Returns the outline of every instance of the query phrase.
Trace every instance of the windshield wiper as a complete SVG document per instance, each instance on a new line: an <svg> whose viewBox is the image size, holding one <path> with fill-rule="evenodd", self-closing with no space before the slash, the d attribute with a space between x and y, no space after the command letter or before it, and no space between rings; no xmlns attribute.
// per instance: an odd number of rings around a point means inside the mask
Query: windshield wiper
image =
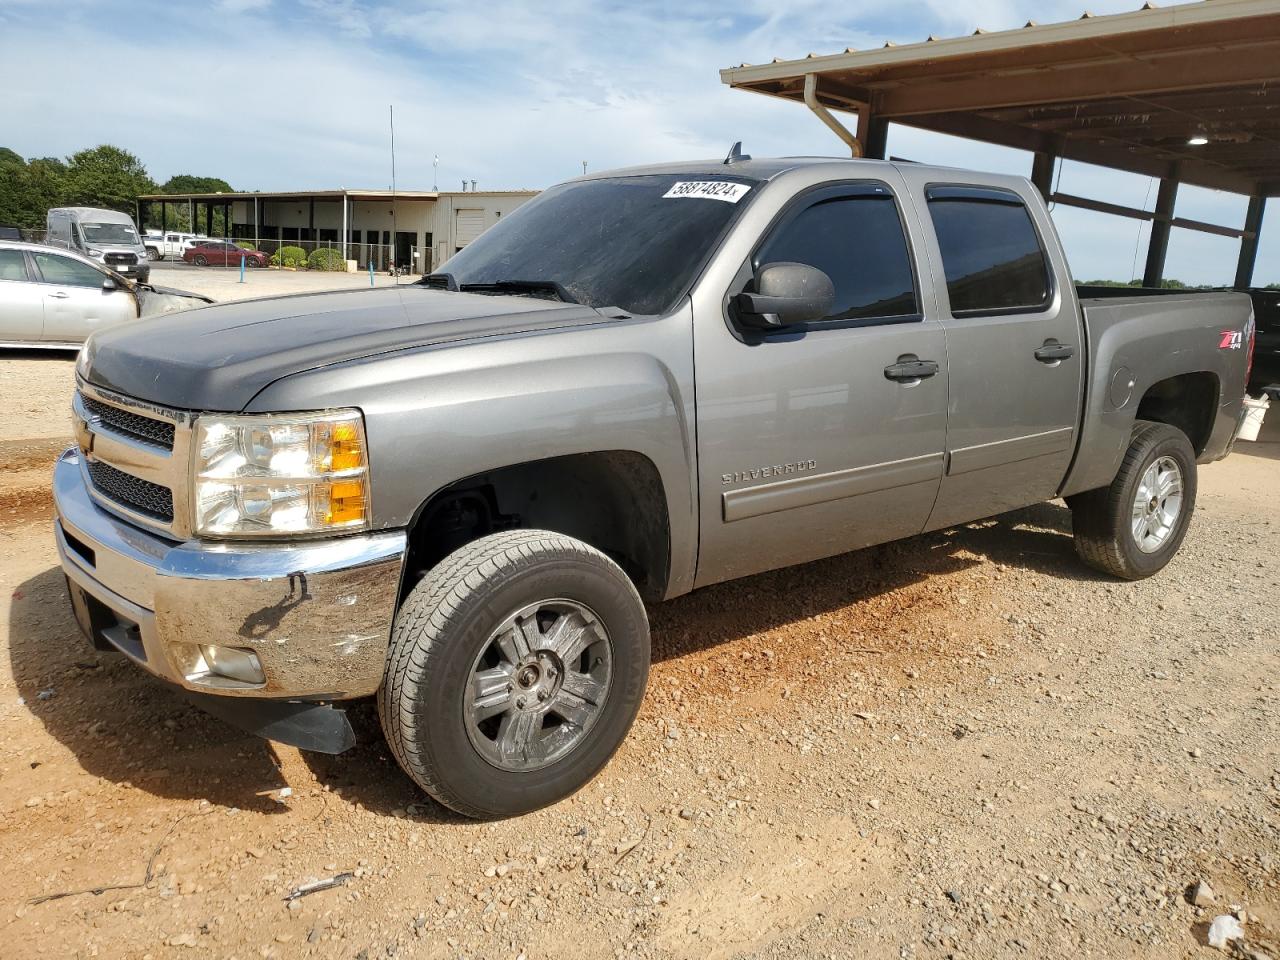
<svg viewBox="0 0 1280 960"><path fill-rule="evenodd" d="M462 292L528 295L551 294L564 303L575 304L580 303L565 287L558 282L551 280L517 280L513 279L484 283L463 283L458 285L457 289Z"/></svg>

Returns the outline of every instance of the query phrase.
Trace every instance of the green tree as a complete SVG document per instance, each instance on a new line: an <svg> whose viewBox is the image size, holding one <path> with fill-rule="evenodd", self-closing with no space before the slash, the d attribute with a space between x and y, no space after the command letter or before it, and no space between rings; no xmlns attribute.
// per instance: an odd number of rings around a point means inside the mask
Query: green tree
<svg viewBox="0 0 1280 960"><path fill-rule="evenodd" d="M160 192L171 194L200 193L230 193L234 191L230 184L221 178L196 176L188 174L181 174L172 177L160 187Z"/></svg>
<svg viewBox="0 0 1280 960"><path fill-rule="evenodd" d="M99 207L134 214L136 197L142 194L155 192L156 188L140 159L127 151L109 144L99 146L77 152L70 157L66 172L64 197L67 204Z"/></svg>

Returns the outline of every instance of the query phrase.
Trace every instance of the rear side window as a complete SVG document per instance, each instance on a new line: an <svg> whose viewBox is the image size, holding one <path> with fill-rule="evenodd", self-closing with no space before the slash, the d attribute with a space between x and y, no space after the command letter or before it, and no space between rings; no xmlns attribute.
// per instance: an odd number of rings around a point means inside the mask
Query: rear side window
<svg viewBox="0 0 1280 960"><path fill-rule="evenodd" d="M754 264L756 268L775 262L796 262L811 265L825 272L835 287L835 308L823 322L884 320L918 316L919 310L910 255L894 196L883 190L819 200L782 224L760 249Z"/></svg>
<svg viewBox="0 0 1280 960"><path fill-rule="evenodd" d="M995 313L1034 311L1047 306L1050 298L1049 272L1046 255L1027 208L1015 193L998 189L967 187L930 187L927 193L929 212L933 222L941 254L952 314L956 316Z"/></svg>
<svg viewBox="0 0 1280 960"><path fill-rule="evenodd" d="M27 281L27 276L24 255L21 250L7 249L0 249L0 280L17 281Z"/></svg>

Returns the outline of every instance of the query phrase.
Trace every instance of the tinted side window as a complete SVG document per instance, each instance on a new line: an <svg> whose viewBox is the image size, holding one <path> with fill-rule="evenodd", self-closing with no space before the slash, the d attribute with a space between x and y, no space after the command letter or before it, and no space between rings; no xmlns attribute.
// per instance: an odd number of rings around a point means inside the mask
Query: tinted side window
<svg viewBox="0 0 1280 960"><path fill-rule="evenodd" d="M798 262L814 266L827 274L835 288L835 308L826 321L877 319L916 315L919 311L910 257L896 203L891 195L881 193L820 200L784 224L768 239L756 258L756 268L772 262Z"/></svg>
<svg viewBox="0 0 1280 960"><path fill-rule="evenodd" d="M1046 306L1050 295L1048 266L1044 251L1027 209L1014 194L1001 192L959 189L952 190L930 190L928 205L939 244L953 315L1019 310L1033 310Z"/></svg>
<svg viewBox="0 0 1280 960"><path fill-rule="evenodd" d="M27 281L27 276L24 255L21 250L7 249L0 249L0 280L17 281Z"/></svg>
<svg viewBox="0 0 1280 960"><path fill-rule="evenodd" d="M53 254L35 253L34 258L45 283L76 286L98 287L103 283L104 275L93 267L73 259Z"/></svg>

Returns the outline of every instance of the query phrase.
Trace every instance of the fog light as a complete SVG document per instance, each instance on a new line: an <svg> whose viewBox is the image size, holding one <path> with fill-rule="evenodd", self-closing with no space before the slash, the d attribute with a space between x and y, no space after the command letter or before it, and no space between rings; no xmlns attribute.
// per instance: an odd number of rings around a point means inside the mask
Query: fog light
<svg viewBox="0 0 1280 960"><path fill-rule="evenodd" d="M189 681L214 686L222 685L219 681L230 680L237 684L257 686L265 684L265 675L256 653L251 650L208 644L183 644L182 648L183 672Z"/></svg>

